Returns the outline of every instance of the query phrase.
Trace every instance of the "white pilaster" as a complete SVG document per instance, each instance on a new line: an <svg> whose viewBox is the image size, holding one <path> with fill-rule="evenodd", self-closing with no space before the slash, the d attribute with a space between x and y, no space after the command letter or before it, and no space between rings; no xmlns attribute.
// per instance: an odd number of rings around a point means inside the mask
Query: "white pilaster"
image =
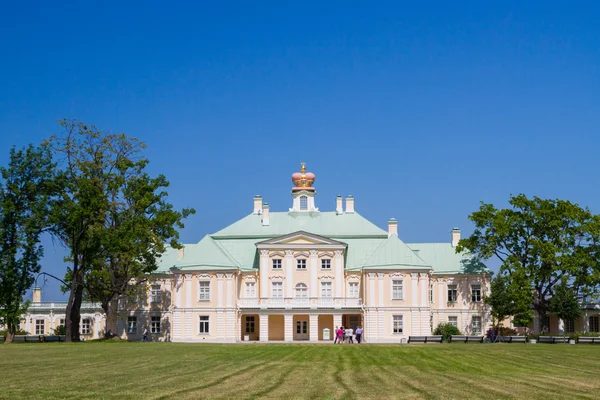
<svg viewBox="0 0 600 400"><path fill-rule="evenodd" d="M427 294L428 296L429 288L429 279L428 274L421 273L419 281L420 285L420 293L421 297L420 306L422 307L426 307L428 303Z"/></svg>
<svg viewBox="0 0 600 400"><path fill-rule="evenodd" d="M175 290L176 295L175 298L175 307L183 307L182 298L182 294L183 276L179 274L176 274L174 278Z"/></svg>
<svg viewBox="0 0 600 400"><path fill-rule="evenodd" d="M378 306L380 307L384 305L384 280L385 274L383 273L377 273L378 283Z"/></svg>
<svg viewBox="0 0 600 400"><path fill-rule="evenodd" d="M94 324L93 339L97 339L100 337L99 334L101 328L100 327L100 317L102 317L98 314L97 313L94 317Z"/></svg>
<svg viewBox="0 0 600 400"><path fill-rule="evenodd" d="M268 341L269 324L268 323L268 315L261 314L260 316L259 314L259 341L264 342Z"/></svg>
<svg viewBox="0 0 600 400"><path fill-rule="evenodd" d="M318 322L318 315L316 314L311 314L309 317L309 340L312 342L317 342L318 340L319 329Z"/></svg>
<svg viewBox="0 0 600 400"><path fill-rule="evenodd" d="M310 276L310 297L314 298L318 297L317 276L318 265L317 250L310 250L310 266L309 264L310 272L309 270Z"/></svg>
<svg viewBox="0 0 600 400"><path fill-rule="evenodd" d="M368 296L369 302L368 306L370 307L374 307L377 305L375 301L375 280L376 274L374 273L369 273L368 276L369 283L369 287L368 292L369 290Z"/></svg>
<svg viewBox="0 0 600 400"><path fill-rule="evenodd" d="M284 340L287 342L292 342L293 340L293 315L291 314L285 314L284 317Z"/></svg>
<svg viewBox="0 0 600 400"><path fill-rule="evenodd" d="M446 298L446 294L444 288L445 281L443 278L439 278L438 281L438 309L440 310L444 309L444 303Z"/></svg>
<svg viewBox="0 0 600 400"><path fill-rule="evenodd" d="M335 250L334 262L335 264L335 287L333 297L344 297L343 292L344 273L343 256L341 250Z"/></svg>
<svg viewBox="0 0 600 400"><path fill-rule="evenodd" d="M223 279L224 275L222 274L217 274L217 307L219 308L223 307Z"/></svg>
<svg viewBox="0 0 600 400"><path fill-rule="evenodd" d="M412 306L415 307L419 306L418 299L418 273L411 273L411 294Z"/></svg>
<svg viewBox="0 0 600 400"><path fill-rule="evenodd" d="M293 279L293 272L295 267L294 265L293 250L286 250L285 253L285 267L284 265L285 271L285 290L284 297L293 297L293 288L294 284Z"/></svg>
<svg viewBox="0 0 600 400"><path fill-rule="evenodd" d="M226 299L225 303L228 308L232 307L232 303L233 303L232 299L233 287L233 274L229 273L227 274L226 275Z"/></svg>
<svg viewBox="0 0 600 400"><path fill-rule="evenodd" d="M192 274L187 274L185 275L186 295L186 307L190 308L191 306L192 308Z"/></svg>
<svg viewBox="0 0 600 400"><path fill-rule="evenodd" d="M340 327L342 323L342 316L340 315L335 314L334 316L333 314L333 326L334 332L332 332L332 338L335 339L335 329Z"/></svg>
<svg viewBox="0 0 600 400"><path fill-rule="evenodd" d="M583 331L585 332L589 332L589 319L587 311L583 313Z"/></svg>
<svg viewBox="0 0 600 400"><path fill-rule="evenodd" d="M462 302L465 307L470 300L470 294L468 286L468 282L467 278L463 278L462 282L463 286L463 297Z"/></svg>
<svg viewBox="0 0 600 400"><path fill-rule="evenodd" d="M265 298L269 297L268 282L269 260L269 250L260 250L260 286L258 296L260 298Z"/></svg>

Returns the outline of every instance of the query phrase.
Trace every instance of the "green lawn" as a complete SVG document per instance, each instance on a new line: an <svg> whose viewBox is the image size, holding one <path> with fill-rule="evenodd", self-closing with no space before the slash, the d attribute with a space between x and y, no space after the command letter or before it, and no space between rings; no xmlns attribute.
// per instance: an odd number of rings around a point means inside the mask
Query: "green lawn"
<svg viewBox="0 0 600 400"><path fill-rule="evenodd" d="M365 399L400 398L546 398L600 398L600 346L586 345L511 344L377 345L310 345L258 344L224 345L158 343L92 342L77 344L52 343L0 345L0 359L2 364L0 399L53 398L91 399L112 398L118 399L293 398L304 399L315 398Z"/></svg>

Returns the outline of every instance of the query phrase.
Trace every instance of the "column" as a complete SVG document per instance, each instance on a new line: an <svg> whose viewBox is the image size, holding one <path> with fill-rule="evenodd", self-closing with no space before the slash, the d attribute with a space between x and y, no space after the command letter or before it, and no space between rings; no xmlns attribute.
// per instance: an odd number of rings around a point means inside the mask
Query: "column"
<svg viewBox="0 0 600 400"><path fill-rule="evenodd" d="M368 274L369 286L369 290L368 288L369 294L369 302L368 307L372 307L376 306L375 297L375 280L376 274L374 273L370 273Z"/></svg>
<svg viewBox="0 0 600 400"><path fill-rule="evenodd" d="M219 308L223 307L223 279L224 275L222 274L217 274L217 307Z"/></svg>
<svg viewBox="0 0 600 400"><path fill-rule="evenodd" d="M97 313L94 317L94 324L93 339L97 339L100 337L99 334L101 328L100 325L100 315L98 314Z"/></svg>
<svg viewBox="0 0 600 400"><path fill-rule="evenodd" d="M264 314L260 314L262 315L259 315L259 341L264 342L268 341L268 335L269 329L268 318L269 316Z"/></svg>
<svg viewBox="0 0 600 400"><path fill-rule="evenodd" d="M410 329L410 335L420 335L420 313L417 308L419 305L418 280L418 273L411 273L411 298L412 302L411 306L412 308L411 312Z"/></svg>
<svg viewBox="0 0 600 400"><path fill-rule="evenodd" d="M334 316L333 314L333 327L334 331L335 331L336 327L339 328L342 324L342 315L335 314ZM334 332L332 332L332 338L335 338L335 332Z"/></svg>
<svg viewBox="0 0 600 400"><path fill-rule="evenodd" d="M420 277L420 293L421 297L420 304L421 307L425 307L428 303L427 294L428 296L429 288L429 284L428 275L421 272Z"/></svg>
<svg viewBox="0 0 600 400"><path fill-rule="evenodd" d="M175 304L176 307L181 307L183 306L182 301L182 292L181 288L183 283L183 276L179 274L176 274L174 278L176 295Z"/></svg>
<svg viewBox="0 0 600 400"><path fill-rule="evenodd" d="M333 297L344 297L343 292L344 272L343 267L344 269L342 251L340 250L335 250L335 255L334 259L335 267L335 287Z"/></svg>
<svg viewBox="0 0 600 400"><path fill-rule="evenodd" d="M229 273L227 274L226 275L226 301L225 303L228 308L232 307L232 302L233 282L233 274Z"/></svg>
<svg viewBox="0 0 600 400"><path fill-rule="evenodd" d="M318 314L314 314L316 315L310 315L309 318L309 340L312 342L317 342L318 340L319 329L318 322Z"/></svg>
<svg viewBox="0 0 600 400"><path fill-rule="evenodd" d="M285 271L285 290L284 297L293 297L293 271L295 267L293 261L294 261L293 254L293 250L286 250L285 253L285 260L284 258L285 263L284 267Z"/></svg>
<svg viewBox="0 0 600 400"><path fill-rule="evenodd" d="M187 274L185 275L186 295L186 307L191 308L192 306L192 274Z"/></svg>
<svg viewBox="0 0 600 400"><path fill-rule="evenodd" d="M444 286L445 280L441 278L438 278L438 307L440 310L445 308L444 303L446 299L446 294L444 288Z"/></svg>
<svg viewBox="0 0 600 400"><path fill-rule="evenodd" d="M268 250L260 250L260 286L258 296L260 298L265 298L269 297L268 284L268 280L269 264L268 266L269 258L268 256L269 252Z"/></svg>
<svg viewBox="0 0 600 400"><path fill-rule="evenodd" d="M291 314L285 314L284 317L284 340L287 342L292 342L293 340L293 315Z"/></svg>
<svg viewBox="0 0 600 400"><path fill-rule="evenodd" d="M316 250L310 250L310 260L309 258L310 264L309 263L310 272L309 270L310 276L310 297L314 298L318 297L317 277L318 265L318 258L317 254L318 254Z"/></svg>
<svg viewBox="0 0 600 400"><path fill-rule="evenodd" d="M385 274L383 273L377 273L378 283L378 305L379 307L384 306L384 280Z"/></svg>
<svg viewBox="0 0 600 400"><path fill-rule="evenodd" d="M470 300L469 295L468 284L468 280L465 278L464 277L462 282L463 284L463 297L462 301L463 305L466 305Z"/></svg>
<svg viewBox="0 0 600 400"><path fill-rule="evenodd" d="M416 273L411 273L411 298L412 302L411 307L415 307L419 306L418 295L418 274Z"/></svg>

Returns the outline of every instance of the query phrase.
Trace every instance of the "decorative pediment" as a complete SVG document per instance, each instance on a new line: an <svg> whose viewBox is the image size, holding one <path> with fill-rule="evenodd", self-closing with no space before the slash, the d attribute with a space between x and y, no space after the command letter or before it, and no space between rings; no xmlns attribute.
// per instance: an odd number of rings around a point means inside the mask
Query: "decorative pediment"
<svg viewBox="0 0 600 400"><path fill-rule="evenodd" d="M346 280L349 282L360 282L360 277L357 275L351 275L346 278Z"/></svg>
<svg viewBox="0 0 600 400"><path fill-rule="evenodd" d="M334 257L334 253L333 252L329 252L325 251L326 252L319 252L318 255L319 258L326 257L332 258Z"/></svg>
<svg viewBox="0 0 600 400"><path fill-rule="evenodd" d="M298 252L294 253L294 257L297 258L308 258L310 253L301 251L302 252Z"/></svg>
<svg viewBox="0 0 600 400"><path fill-rule="evenodd" d="M245 275L243 278L243 280L247 283L255 283L256 281L256 276L252 275Z"/></svg>
<svg viewBox="0 0 600 400"><path fill-rule="evenodd" d="M334 277L329 275L322 275L324 276L320 276L318 279L325 282L332 281L334 280Z"/></svg>
<svg viewBox="0 0 600 400"><path fill-rule="evenodd" d="M324 247L330 249L342 249L347 247L347 244L339 241L333 240L328 238L303 231L298 231L293 233L262 241L256 244L257 248L261 249L266 248L281 248L283 249Z"/></svg>
<svg viewBox="0 0 600 400"><path fill-rule="evenodd" d="M284 277L282 276L272 276L268 278L273 282L282 282L284 281Z"/></svg>
<svg viewBox="0 0 600 400"><path fill-rule="evenodd" d="M399 278L403 279L405 276L405 274L398 272L396 272L390 275L391 278Z"/></svg>
<svg viewBox="0 0 600 400"><path fill-rule="evenodd" d="M285 257L285 253L280 251L274 251L269 254L271 258L277 257L281 257L281 258Z"/></svg>
<svg viewBox="0 0 600 400"><path fill-rule="evenodd" d="M211 280L212 276L208 274L199 274L201 275L197 275L197 280Z"/></svg>

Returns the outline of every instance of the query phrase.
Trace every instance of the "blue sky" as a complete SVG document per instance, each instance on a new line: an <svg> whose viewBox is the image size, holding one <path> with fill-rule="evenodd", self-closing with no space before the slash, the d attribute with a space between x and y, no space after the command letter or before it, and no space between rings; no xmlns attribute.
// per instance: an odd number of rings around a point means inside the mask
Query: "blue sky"
<svg viewBox="0 0 600 400"><path fill-rule="evenodd" d="M152 172L165 174L171 180L170 199L178 207L194 206L198 213L188 220L181 240L192 243L252 212L252 196L261 193L273 211L283 211L290 207L290 174L298 170L301 160L316 174L317 205L322 210L334 210L336 194L356 196L356 210L383 228L390 217L398 218L400 237L406 241L449 241L451 228L458 225L466 235L473 229L467 218L481 200L504 206L512 193L569 199L600 212L597 157L600 146L600 25L596 24L600 6L592 2L497 2L334 2L171 2L6 2L0 14L0 153L5 164L10 146L37 143L58 130L57 119L76 118L106 130L124 132L147 142ZM47 240L44 270L62 276L65 268L60 247ZM64 299L53 281L44 287L44 301Z"/></svg>

